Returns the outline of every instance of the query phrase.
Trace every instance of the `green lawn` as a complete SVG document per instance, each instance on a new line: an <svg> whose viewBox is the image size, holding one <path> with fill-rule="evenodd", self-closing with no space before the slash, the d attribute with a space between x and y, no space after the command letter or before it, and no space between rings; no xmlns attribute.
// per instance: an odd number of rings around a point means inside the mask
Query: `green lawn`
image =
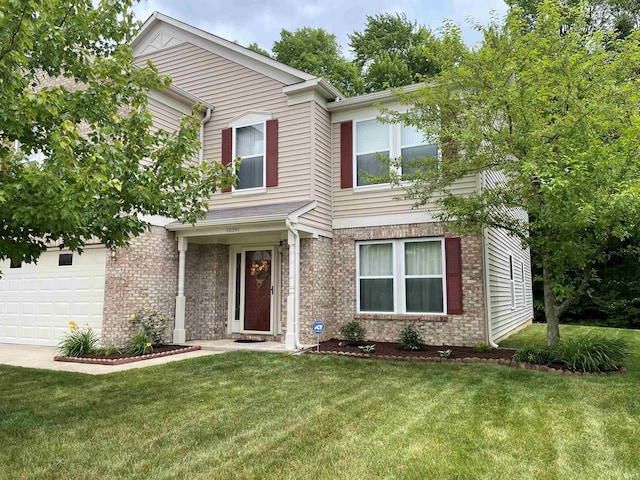
<svg viewBox="0 0 640 480"><path fill-rule="evenodd" d="M600 377L569 377L483 364L443 364L388 362L335 357L237 352L100 376L33 370L0 366L0 478L74 479L97 478L160 478L217 479L229 478L428 479L626 479L640 479L640 331L598 330L626 336L633 344L634 354L626 374ZM512 346L544 339L544 327L536 324L504 343ZM584 327L563 327L566 336Z"/></svg>

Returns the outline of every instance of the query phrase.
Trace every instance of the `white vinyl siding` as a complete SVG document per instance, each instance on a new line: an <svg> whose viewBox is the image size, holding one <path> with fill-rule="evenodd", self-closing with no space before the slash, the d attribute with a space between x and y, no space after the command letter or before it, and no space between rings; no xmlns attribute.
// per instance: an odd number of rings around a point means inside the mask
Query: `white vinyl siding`
<svg viewBox="0 0 640 480"><path fill-rule="evenodd" d="M206 162L221 162L221 133L237 117L252 111L269 112L273 119L278 119L278 186L267 188L264 192L253 195L234 195L226 193L215 193L209 201L217 208L246 207L275 203L311 200L314 189L322 187L311 186L316 177L312 175L313 138L312 131L315 102L311 101L291 106L287 105L287 97L282 91L284 84L250 69L189 43L184 43L174 47L137 57L136 62L152 60L161 73L171 75L174 85L215 106L211 119L205 126L204 143L204 158ZM320 224L330 225L330 208L324 201L322 211L313 219ZM329 192L323 198L330 198Z"/></svg>
<svg viewBox="0 0 640 480"><path fill-rule="evenodd" d="M440 238L358 242L356 263L357 275L356 289L358 313L386 313L444 314L446 302L446 284L444 250L444 241Z"/></svg>
<svg viewBox="0 0 640 480"><path fill-rule="evenodd" d="M490 320L492 339L499 339L533 318L533 299L531 275L531 258L529 249L523 249L519 239L508 235L504 229L488 228L485 233L486 253L485 259L488 278L488 299L490 311ZM511 291L509 261L509 255L513 256L515 266L522 262L524 266L525 275L524 282L524 301L526 305L521 308L511 309ZM487 174L487 183L499 182L503 176L498 173ZM527 215L523 210L517 210L510 213L526 221Z"/></svg>

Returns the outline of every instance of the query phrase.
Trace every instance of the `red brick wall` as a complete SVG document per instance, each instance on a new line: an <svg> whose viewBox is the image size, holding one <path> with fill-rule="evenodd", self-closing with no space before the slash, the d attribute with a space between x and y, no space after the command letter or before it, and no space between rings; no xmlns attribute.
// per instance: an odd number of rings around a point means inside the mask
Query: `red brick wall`
<svg viewBox="0 0 640 480"><path fill-rule="evenodd" d="M404 225L357 228L334 230L333 247L333 285L335 290L334 324L330 326L330 333L336 336L338 327L356 318L367 328L369 339L379 341L397 341L400 330L410 322L414 322L416 315L356 314L356 241L384 239L395 239L438 236L451 237L456 236L435 223L423 223ZM421 316L421 320L415 323L422 335L425 342L434 345L472 345L477 342L485 342L485 318L481 237L462 236L463 315Z"/></svg>
<svg viewBox="0 0 640 480"><path fill-rule="evenodd" d="M177 244L173 233L161 227L152 226L150 231L132 240L129 247L117 249L113 259L108 254L105 275L105 290L103 314L102 344L106 346L123 346L134 331L130 316L134 312L145 307L161 312L169 318L173 319L175 312L175 298L177 294L177 279L178 261ZM166 341L172 338L173 321L167 330Z"/></svg>

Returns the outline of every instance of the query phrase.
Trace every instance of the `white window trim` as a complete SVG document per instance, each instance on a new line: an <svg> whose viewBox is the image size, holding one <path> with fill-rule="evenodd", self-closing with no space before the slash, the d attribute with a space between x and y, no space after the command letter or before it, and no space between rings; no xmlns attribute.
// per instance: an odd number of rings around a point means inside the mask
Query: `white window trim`
<svg viewBox="0 0 640 480"><path fill-rule="evenodd" d="M388 182L365 185L358 185L358 170L357 159L358 155L366 155L374 153L378 153L378 151L371 151L357 152L357 138L358 124L364 122L374 120L379 121L377 117L367 117L365 118L353 119L352 152L352 184L354 190L371 190L389 188L392 184ZM389 137L389 159L396 159L401 157L401 152L403 148L409 148L421 146L426 146L435 144L438 148L438 163L442 162L441 150L436 139L435 143L425 143L402 145L402 123L388 123L378 122L388 127ZM394 168L394 174L400 177L403 175L401 163ZM409 180L402 180L400 184L408 184L413 183Z"/></svg>
<svg viewBox="0 0 640 480"><path fill-rule="evenodd" d="M237 194L242 194L261 193L266 192L266 152L267 148L266 143L266 120L256 121L248 123L241 123L237 124L232 127L232 158L234 159L238 158L236 151L237 144L236 137L237 129L261 124L263 127L263 146L262 157L263 166L262 170L263 172L262 185L258 187L243 189L238 189L234 186L232 189L232 193ZM234 175L237 175L236 171L234 165ZM250 158L256 157L258 155L252 155Z"/></svg>
<svg viewBox="0 0 640 480"><path fill-rule="evenodd" d="M523 307L527 307L527 303L526 298L527 298L526 291L525 269L525 262L521 260L521 283L522 291Z"/></svg>
<svg viewBox="0 0 640 480"><path fill-rule="evenodd" d="M514 274L515 276L514 267L514 262L513 255L509 254L509 280L510 290L511 310L515 310L516 306L515 287L515 283Z"/></svg>
<svg viewBox="0 0 640 480"><path fill-rule="evenodd" d="M352 184L354 189L366 189L386 187L390 187L390 182L379 183L367 185L358 185L358 170L357 159L358 155L365 155L374 153L378 153L378 151L372 150L374 151L357 152L357 134L358 124L361 123L373 120L377 121L388 128L389 140L389 158L393 158L394 147L393 128L394 124L386 124L378 121L378 117L369 117L353 120L352 151L352 177L353 175Z"/></svg>
<svg viewBox="0 0 640 480"><path fill-rule="evenodd" d="M392 314L426 316L440 316L447 315L446 263L445 240L441 237L424 237L422 238L399 239L360 241L356 241L356 310L358 314L385 315ZM363 311L360 307L360 245L367 245L370 244L392 244L393 266L393 288L394 310L385 312L379 311ZM407 312L406 303L406 293L405 282L407 278L442 278L443 304L443 312ZM408 243L421 243L426 241L440 242L441 246L442 275L415 275L407 276L405 273L405 250L404 246ZM389 278L388 276L372 277L368 276L364 279L381 278Z"/></svg>

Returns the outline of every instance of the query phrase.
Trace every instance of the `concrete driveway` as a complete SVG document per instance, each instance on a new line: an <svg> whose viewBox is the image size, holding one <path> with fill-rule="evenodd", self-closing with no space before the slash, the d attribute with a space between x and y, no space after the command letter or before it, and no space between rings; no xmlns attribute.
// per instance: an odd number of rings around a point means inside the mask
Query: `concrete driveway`
<svg viewBox="0 0 640 480"><path fill-rule="evenodd" d="M56 362L52 359L56 353L56 347L51 347L7 344L0 344L0 364L13 366L92 374L105 374L137 368L143 368L191 358L224 353L224 350L201 350L125 364L112 366L108 365L97 365L63 362Z"/></svg>

